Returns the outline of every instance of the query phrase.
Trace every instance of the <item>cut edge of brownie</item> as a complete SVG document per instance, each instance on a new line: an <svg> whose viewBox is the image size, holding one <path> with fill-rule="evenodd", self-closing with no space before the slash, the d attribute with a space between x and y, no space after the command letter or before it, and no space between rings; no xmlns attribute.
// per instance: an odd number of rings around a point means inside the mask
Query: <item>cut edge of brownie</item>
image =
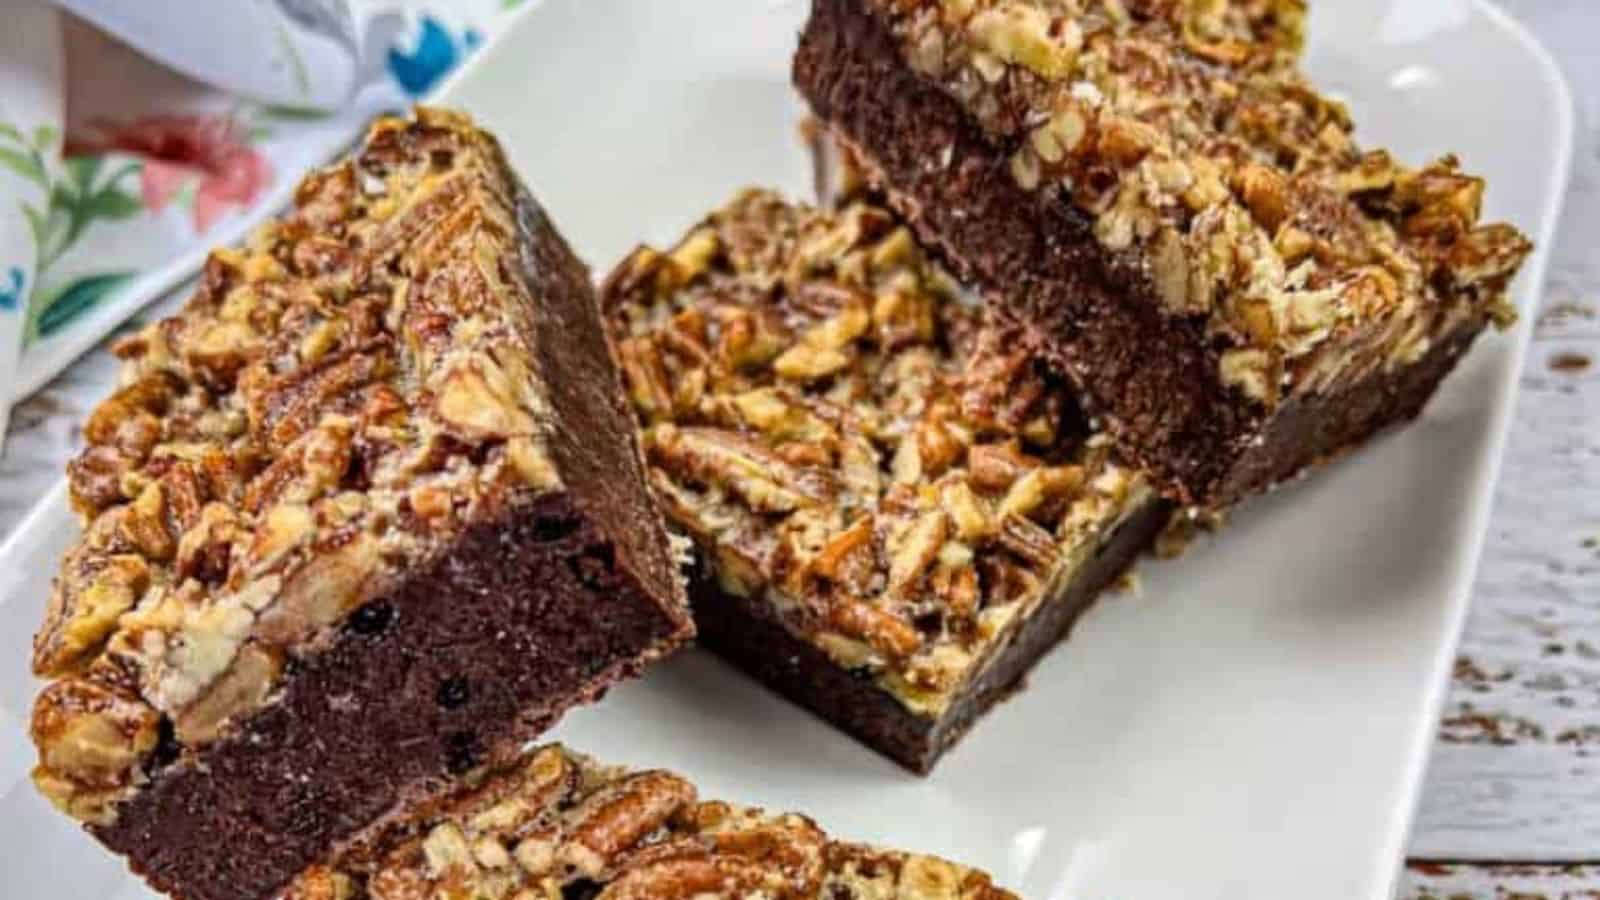
<svg viewBox="0 0 1600 900"><path fill-rule="evenodd" d="M1383 430L1412 420L1419 416L1440 385L1483 332L1484 324L1468 325L1442 337L1414 364L1377 375L1342 391L1297 398L1282 406L1263 434L1263 446L1302 446L1315 448L1315 453L1304 457L1253 452L1242 457L1219 492L1221 496L1236 498L1292 479L1309 468L1344 456Z"/></svg>
<svg viewBox="0 0 1600 900"><path fill-rule="evenodd" d="M114 821L90 829L160 890L208 900L267 897L309 864L360 845L364 837L473 766L505 761L573 705L595 699L612 683L637 671L685 634L685 624L653 600L627 570L612 564L613 548L566 493L550 493L472 528L430 566L352 613L330 645L287 674L279 698L207 748L203 766L184 765L153 773L153 782L124 803ZM247 854L217 852L219 847L250 848ZM596 594L613 596L614 602L595 604Z"/></svg>
<svg viewBox="0 0 1600 900"><path fill-rule="evenodd" d="M1045 653L1062 641L1103 590L1125 572L1152 543L1170 519L1171 505L1154 497L1124 519L1062 586L1043 601L973 674L942 715L934 719L914 712L881 686L838 665L820 648L794 635L764 607L727 595L699 560L690 576L690 596L698 631L698 643L792 701L838 727L868 747L917 774L928 774L937 762L989 708L1010 694Z"/></svg>
<svg viewBox="0 0 1600 900"><path fill-rule="evenodd" d="M1274 411L1234 396L1217 378L1219 353L1207 340L1201 320L1161 314L1149 274L1128 256L1100 250L1091 219L1067 202L1046 202L1020 188L1009 173L1008 156L988 139L954 99L902 61L893 34L857 0L816 0L794 60L794 82L819 118L854 155L890 205L911 223L922 243L936 250L962 279L983 287L1000 316L1023 328L1031 348L1078 385L1083 405L1114 438L1122 458L1156 479L1166 494L1183 503L1219 509L1350 448L1390 423L1417 415L1458 356L1489 323L1485 317L1467 320L1411 366L1358 379L1344 390L1292 398Z"/></svg>
<svg viewBox="0 0 1600 900"><path fill-rule="evenodd" d="M681 573L671 556L664 521L648 494L642 453L613 350L607 338L590 272L547 219L547 214L516 177L496 143L496 156L504 178L519 187L515 205L519 229L530 238L520 245L521 280L589 301L548 305L537 329L525 337L537 356L558 423L583 423L581 431L557 427L546 435L561 472L577 476L572 488L585 512L602 522L619 545L624 561L650 581L646 586L656 597L675 598L685 626L677 636L687 638L692 627L686 609ZM626 490L627 485L641 486L640 490Z"/></svg>

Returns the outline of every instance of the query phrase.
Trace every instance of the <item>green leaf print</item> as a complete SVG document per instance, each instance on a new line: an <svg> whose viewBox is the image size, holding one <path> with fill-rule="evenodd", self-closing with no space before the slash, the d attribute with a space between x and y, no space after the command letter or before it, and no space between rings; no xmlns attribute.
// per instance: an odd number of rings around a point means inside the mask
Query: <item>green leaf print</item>
<svg viewBox="0 0 1600 900"><path fill-rule="evenodd" d="M30 153L14 150L8 147L0 147L0 164L36 185L48 190L49 186L48 178L39 159Z"/></svg>
<svg viewBox="0 0 1600 900"><path fill-rule="evenodd" d="M35 246L42 245L47 235L48 222L46 214L31 204L23 203L22 210L31 231Z"/></svg>
<svg viewBox="0 0 1600 900"><path fill-rule="evenodd" d="M138 214L143 208L138 198L119 187L120 182L140 169L140 163L128 163L95 185L104 164L103 157L73 157L63 161L64 176L47 183L49 202L45 212L23 208L34 234L36 249L36 281L42 282L47 271L79 239L86 228L96 220L123 220Z"/></svg>
<svg viewBox="0 0 1600 900"><path fill-rule="evenodd" d="M81 219L77 194L73 187L64 181L59 181L52 187L46 234L46 240L39 245L40 269L48 268L76 239L87 222Z"/></svg>
<svg viewBox="0 0 1600 900"><path fill-rule="evenodd" d="M100 156L78 156L68 158L64 161L71 183L79 195L85 193L94 180L104 162L104 158Z"/></svg>
<svg viewBox="0 0 1600 900"><path fill-rule="evenodd" d="M268 118L286 121L313 121L329 118L333 113L315 108L281 104L264 104L260 109L261 115Z"/></svg>
<svg viewBox="0 0 1600 900"><path fill-rule="evenodd" d="M124 271L87 276L72 281L59 290L50 292L41 298L37 296L30 312L29 339L35 340L49 337L96 306L135 274Z"/></svg>
<svg viewBox="0 0 1600 900"><path fill-rule="evenodd" d="M140 214L144 208L137 194L124 189L120 183L140 171L141 162L127 163L107 175L104 156L82 156L63 159L58 167L49 163L59 139L59 130L49 125L38 126L28 137L14 124L0 122L0 167L11 170L42 189L47 202L18 204L33 238L35 257L34 290L28 301L24 343L53 335L106 298L135 273L119 271L79 277L59 286L49 287L48 272L94 221L122 221Z"/></svg>
<svg viewBox="0 0 1600 900"><path fill-rule="evenodd" d="M88 218L100 218L118 220L129 218L141 212L143 207L139 199L128 193L113 187L109 187L96 192L83 206Z"/></svg>

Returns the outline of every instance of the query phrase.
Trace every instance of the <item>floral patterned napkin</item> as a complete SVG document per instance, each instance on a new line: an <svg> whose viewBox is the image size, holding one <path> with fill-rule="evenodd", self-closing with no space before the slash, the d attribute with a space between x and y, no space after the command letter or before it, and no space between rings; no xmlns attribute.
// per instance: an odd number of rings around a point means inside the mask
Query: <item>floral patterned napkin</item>
<svg viewBox="0 0 1600 900"><path fill-rule="evenodd" d="M10 402L37 389L135 312L193 276L211 247L239 241L252 226L287 203L300 175L347 147L372 116L418 99L509 19L519 0L165 0L157 4L121 0L59 0L60 11L44 0L11 0L0 36L0 441Z"/></svg>

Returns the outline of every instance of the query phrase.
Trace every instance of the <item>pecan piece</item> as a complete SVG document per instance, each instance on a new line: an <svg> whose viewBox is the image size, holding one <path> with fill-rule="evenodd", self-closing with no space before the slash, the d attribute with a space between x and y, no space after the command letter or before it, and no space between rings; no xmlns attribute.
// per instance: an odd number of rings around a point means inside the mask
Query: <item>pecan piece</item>
<svg viewBox="0 0 1600 900"><path fill-rule="evenodd" d="M317 865L306 870L290 885L283 896L282 900L356 900L356 885L349 875L334 870L324 865Z"/></svg>
<svg viewBox="0 0 1600 900"><path fill-rule="evenodd" d="M248 561L250 572L261 573L270 569L287 556L312 540L316 533L315 517L310 508L302 504L284 503L273 507L262 517L249 550Z"/></svg>
<svg viewBox="0 0 1600 900"><path fill-rule="evenodd" d="M201 508L196 525L185 532L179 540L174 570L180 578L194 578L209 584L220 584L228 574L234 547L246 544L249 536L233 509L224 503L212 502Z"/></svg>
<svg viewBox="0 0 1600 900"><path fill-rule="evenodd" d="M141 764L158 743L160 715L143 702L98 683L79 678L68 678L48 685L35 703L29 731L42 756L32 778L42 793L61 810L82 821L105 824L115 817L115 804L143 779Z"/></svg>
<svg viewBox="0 0 1600 900"><path fill-rule="evenodd" d="M849 350L850 345L867 331L871 324L871 317L864 304L852 294L848 301L831 317L814 326L803 335L800 342L779 355L773 362L773 369L782 377L803 382L816 381L835 374L850 364L854 356Z"/></svg>
<svg viewBox="0 0 1600 900"><path fill-rule="evenodd" d="M184 357L198 381L215 393L225 393L231 390L240 372L249 361L250 348L259 343L258 337L247 320L217 321L191 330L184 342ZM247 287L234 290L233 295L255 301L256 293Z"/></svg>
<svg viewBox="0 0 1600 900"><path fill-rule="evenodd" d="M671 390L668 384L668 377L655 343L645 338L631 338L618 342L617 349L620 365L629 389L629 395L636 409L647 422L653 422L671 413L673 407Z"/></svg>
<svg viewBox="0 0 1600 900"><path fill-rule="evenodd" d="M239 391L243 394L253 431L264 434L275 447L287 447L319 421L324 413L359 398L362 390L394 367L394 349L387 338L373 340L329 355L318 364L277 377L253 367L241 373Z"/></svg>
<svg viewBox="0 0 1600 900"><path fill-rule="evenodd" d="M794 346L782 353L773 363L774 370L783 377L800 382L816 381L838 373L850 364L852 357L841 349L815 346L803 343Z"/></svg>
<svg viewBox="0 0 1600 900"><path fill-rule="evenodd" d="M258 708L275 687L283 665L278 656L256 645L248 644L238 650L229 668L212 681L197 698L175 718L175 731L180 741L187 747L196 747L213 740L235 715Z"/></svg>
<svg viewBox="0 0 1600 900"><path fill-rule="evenodd" d="M88 444L97 446L116 443L125 423L141 414L164 415L171 401L177 397L182 385L175 375L157 370L143 376L118 390L91 413L84 427L84 435Z"/></svg>
<svg viewBox="0 0 1600 900"><path fill-rule="evenodd" d="M825 446L819 444L797 441L788 441L777 446L774 451L779 458L794 466L819 468L832 466L833 456Z"/></svg>
<svg viewBox="0 0 1600 900"><path fill-rule="evenodd" d="M1001 516L1018 516L1027 517L1051 506L1067 497L1084 484L1084 471L1081 466L1065 465L1061 466L1044 466L1030 470L1011 485L997 510Z"/></svg>
<svg viewBox="0 0 1600 900"><path fill-rule="evenodd" d="M1035 467L1037 463L1022 454L1015 440L997 444L983 444L972 447L968 453L967 462L971 484L981 490L995 492L1007 490L1023 474Z"/></svg>
<svg viewBox="0 0 1600 900"><path fill-rule="evenodd" d="M959 566L941 565L935 571L931 581L931 589L943 601L951 616L958 620L968 618L977 612L980 600L979 585L976 571L972 567L968 550L968 562Z"/></svg>
<svg viewBox="0 0 1600 900"><path fill-rule="evenodd" d="M849 527L833 536L816 555L811 564L813 571L833 581L842 581L847 563L860 552L870 547L874 531L874 521L870 514L859 518Z"/></svg>
<svg viewBox="0 0 1600 900"><path fill-rule="evenodd" d="M632 775L592 795L568 815L569 837L557 851L557 859L590 878L599 875L620 853L637 844L640 839L664 825L677 812L695 801L696 792L692 784L670 773L659 771L648 771Z"/></svg>
<svg viewBox="0 0 1600 900"><path fill-rule="evenodd" d="M59 676L71 670L99 649L115 630L118 618L136 604L150 584L151 574L147 562L138 555L116 554L101 558L71 558L63 564L63 575L53 589L45 624L35 637L33 671L40 676Z"/></svg>
<svg viewBox="0 0 1600 900"><path fill-rule="evenodd" d="M517 390L503 370L486 356L466 360L453 368L445 378L434 407L438 417L465 440L502 439L517 435L528 435L534 431L533 419L517 400Z"/></svg>
<svg viewBox="0 0 1600 900"><path fill-rule="evenodd" d="M435 879L444 879L461 871L471 872L477 868L465 835L457 824L449 820L435 826L423 839L421 845L430 875Z"/></svg>
<svg viewBox="0 0 1600 900"><path fill-rule="evenodd" d="M133 503L118 510L119 535L122 540L152 561L164 562L171 559L176 551L176 540L168 525L165 492L158 481L147 485Z"/></svg>
<svg viewBox="0 0 1600 900"><path fill-rule="evenodd" d="M667 256L673 267L672 288L681 287L702 275L709 267L721 248L720 240L715 229L702 227L689 234Z"/></svg>
<svg viewBox="0 0 1600 900"><path fill-rule="evenodd" d="M941 509L923 514L913 523L891 539L888 546L889 564L888 591L891 596L903 596L928 570L936 558L948 532L948 518Z"/></svg>
<svg viewBox="0 0 1600 900"><path fill-rule="evenodd" d="M931 479L936 478L961 458L965 447L955 433L937 417L929 417L918 423L911 438L916 442L920 470L923 478Z"/></svg>
<svg viewBox="0 0 1600 900"><path fill-rule="evenodd" d="M716 346L716 356L723 369L728 372L764 365L782 353L787 343L787 336L782 328L762 311L751 311L735 306L723 306L715 311L721 329Z"/></svg>
<svg viewBox="0 0 1600 900"><path fill-rule="evenodd" d="M89 446L68 464L67 469L72 505L81 516L92 516L124 500L125 496L123 491L124 477L135 470L137 461L127 456L114 445Z"/></svg>
<svg viewBox="0 0 1600 900"><path fill-rule="evenodd" d="M288 647L337 622L363 602L369 594L367 589L378 571L380 563L378 541L369 535L357 534L341 547L316 555L291 576L277 593L276 598L262 613L253 632L262 640L281 647Z"/></svg>
<svg viewBox="0 0 1600 900"><path fill-rule="evenodd" d="M935 302L925 291L892 287L876 295L872 315L879 345L890 350L906 345L930 342L935 337Z"/></svg>
<svg viewBox="0 0 1600 900"><path fill-rule="evenodd" d="M864 641L875 650L893 659L904 659L916 653L922 643L922 636L901 618L871 603L847 598L837 598L829 607L828 624L843 634Z"/></svg>
<svg viewBox="0 0 1600 900"><path fill-rule="evenodd" d="M1045 571L1055 564L1059 554L1057 543L1053 536L1031 520L1020 516L1013 515L1003 518L998 536L998 543L1031 565L1037 571Z"/></svg>
<svg viewBox="0 0 1600 900"><path fill-rule="evenodd" d="M1023 66L1046 81L1059 81L1071 75L1083 44L1083 31L1074 18L1054 17L1042 7L1014 0L1006 0L994 6L980 10L968 21L967 30L977 45L1005 62Z"/></svg>
<svg viewBox="0 0 1600 900"><path fill-rule="evenodd" d="M774 878L768 868L753 862L704 856L703 852L683 857L662 859L624 872L606 887L603 893L604 900L693 900L710 897L750 897L771 896L765 889Z"/></svg>
<svg viewBox="0 0 1600 900"><path fill-rule="evenodd" d="M981 540L993 532L993 521L983 504L965 481L957 481L945 485L941 491L941 500L944 508L955 526L957 536L968 542Z"/></svg>
<svg viewBox="0 0 1600 900"><path fill-rule="evenodd" d="M759 512L790 512L813 504L816 500L797 488L803 482L795 469L771 451L734 433L710 428L661 425L647 433L647 443L653 458L666 468L698 482L720 486L734 493Z"/></svg>
<svg viewBox="0 0 1600 900"><path fill-rule="evenodd" d="M1270 232L1276 231L1292 214L1288 180L1274 169L1247 162L1233 173L1233 186L1257 222Z"/></svg>

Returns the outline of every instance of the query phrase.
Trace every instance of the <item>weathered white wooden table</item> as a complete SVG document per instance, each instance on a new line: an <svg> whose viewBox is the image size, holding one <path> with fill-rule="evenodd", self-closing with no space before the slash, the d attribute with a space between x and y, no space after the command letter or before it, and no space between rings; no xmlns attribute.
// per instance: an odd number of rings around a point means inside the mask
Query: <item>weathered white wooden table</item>
<svg viewBox="0 0 1600 900"><path fill-rule="evenodd" d="M1529 324L1535 333L1468 625L1416 826L1401 896L1409 900L1472 898L1600 900L1600 459L1600 0L1503 0L1557 53L1579 99L1580 134L1573 181L1541 308ZM78 442L77 423L114 377L115 363L102 349L83 359L15 411L0 468L0 535L8 531L55 479Z"/></svg>

